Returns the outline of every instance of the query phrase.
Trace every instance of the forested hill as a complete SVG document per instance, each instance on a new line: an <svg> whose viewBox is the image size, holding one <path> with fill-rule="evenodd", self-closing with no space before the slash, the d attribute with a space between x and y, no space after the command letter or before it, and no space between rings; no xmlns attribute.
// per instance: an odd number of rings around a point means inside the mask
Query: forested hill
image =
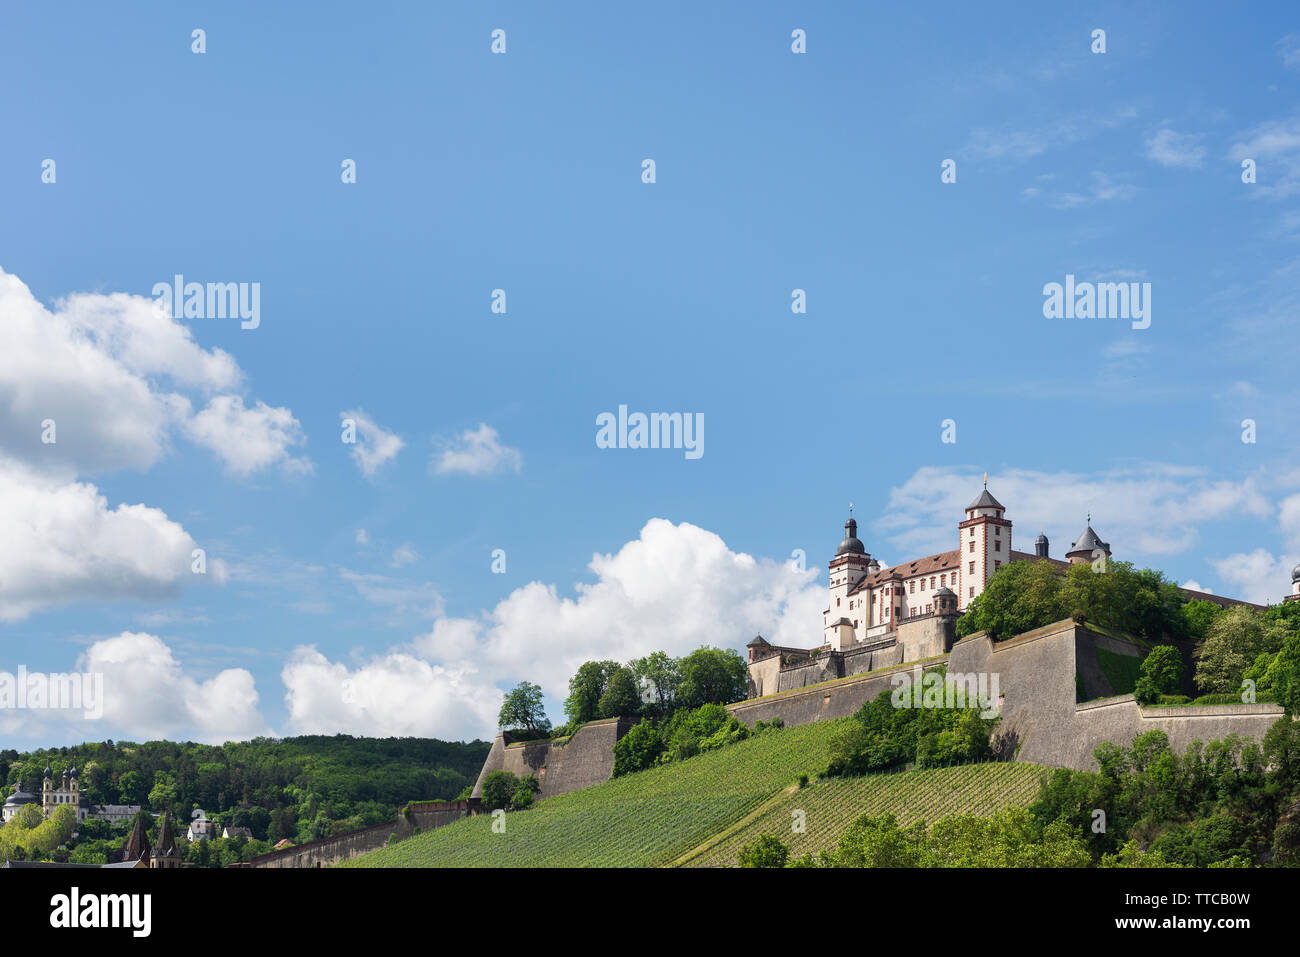
<svg viewBox="0 0 1300 957"><path fill-rule="evenodd" d="M414 800L452 799L475 779L491 745L485 741L463 743L421 738L368 738L339 735L253 740L216 746L165 741L84 743L76 746L26 752L0 751L0 779L10 792L20 779L26 790L38 794L47 760L56 779L75 757L85 801L96 804L139 804L157 814L169 808L180 821L189 822L192 810L200 808L221 823L249 827L256 838L273 842L285 836L298 842L393 818L399 806Z"/></svg>

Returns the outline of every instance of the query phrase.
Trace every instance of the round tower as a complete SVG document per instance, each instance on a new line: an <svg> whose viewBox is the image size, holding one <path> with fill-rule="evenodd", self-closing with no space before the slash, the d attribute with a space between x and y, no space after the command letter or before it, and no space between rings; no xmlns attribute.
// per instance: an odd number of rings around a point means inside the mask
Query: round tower
<svg viewBox="0 0 1300 957"><path fill-rule="evenodd" d="M1065 557L1072 564L1101 561L1101 568L1105 569L1105 562L1112 556L1109 544L1101 540L1090 524L1090 515L1089 513L1085 530L1071 546Z"/></svg>

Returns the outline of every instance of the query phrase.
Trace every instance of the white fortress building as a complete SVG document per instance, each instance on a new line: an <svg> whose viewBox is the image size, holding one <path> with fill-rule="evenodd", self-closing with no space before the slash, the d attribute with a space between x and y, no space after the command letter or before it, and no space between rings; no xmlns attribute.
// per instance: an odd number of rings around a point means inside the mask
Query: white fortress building
<svg viewBox="0 0 1300 957"><path fill-rule="evenodd" d="M965 510L965 518L957 524L956 548L884 568L867 551L857 536L857 523L851 516L845 524L845 535L829 565L830 596L824 619L825 647L840 652L895 632L903 621L936 613L936 596L953 598L960 613L983 591L986 583L1005 562L1045 559L1060 565L1109 559L1111 546L1100 539L1089 524L1067 553L1065 563L1048 557L1049 540L1042 533L1036 538L1033 554L1013 549L1013 527L1004 507L988 490L986 477L983 491Z"/></svg>
<svg viewBox="0 0 1300 957"><path fill-rule="evenodd" d="M964 518L957 522L955 548L886 567L871 556L857 535L857 524L850 514L844 536L829 563L829 597L823 616L823 644L814 650L773 646L760 636L748 644L751 698L826 680L947 654L954 642L956 619L983 590L997 570L1009 562L1045 560L1064 569L1075 563L1100 563L1110 560L1111 548L1092 528L1089 514L1084 530L1060 559L1051 558L1046 534L1036 536L1033 553L1014 550L1013 526L1004 506L988 491L986 474L983 491L964 509ZM1241 601L1182 588L1187 600L1204 599L1226 607ZM1291 600L1300 600L1300 565L1294 570Z"/></svg>

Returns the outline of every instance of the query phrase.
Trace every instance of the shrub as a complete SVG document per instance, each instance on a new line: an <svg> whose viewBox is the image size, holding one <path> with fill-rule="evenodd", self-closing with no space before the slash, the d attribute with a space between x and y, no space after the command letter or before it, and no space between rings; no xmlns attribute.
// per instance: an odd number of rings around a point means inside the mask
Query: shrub
<svg viewBox="0 0 1300 957"><path fill-rule="evenodd" d="M512 793L509 806L511 810L525 810L533 805L536 793L540 792L540 785L534 776L530 775L518 780L517 786Z"/></svg>
<svg viewBox="0 0 1300 957"><path fill-rule="evenodd" d="M763 835L754 842L743 848L738 855L738 860L741 867L752 868L784 868L789 857L789 848L773 835Z"/></svg>
<svg viewBox="0 0 1300 957"><path fill-rule="evenodd" d="M489 773L483 778L482 795L483 806L489 810L503 809L509 807L513 797L520 783L519 779L511 772L503 770L497 770Z"/></svg>
<svg viewBox="0 0 1300 957"><path fill-rule="evenodd" d="M1152 704L1162 695L1176 694L1180 686L1183 664L1181 655L1176 648L1170 645L1160 645L1153 649L1142 662L1140 668L1141 676L1136 683L1134 690L1135 698L1139 704Z"/></svg>
<svg viewBox="0 0 1300 957"><path fill-rule="evenodd" d="M614 760L613 777L649 768L657 762L665 747L663 737L656 725L649 720L643 719L616 742L613 748Z"/></svg>

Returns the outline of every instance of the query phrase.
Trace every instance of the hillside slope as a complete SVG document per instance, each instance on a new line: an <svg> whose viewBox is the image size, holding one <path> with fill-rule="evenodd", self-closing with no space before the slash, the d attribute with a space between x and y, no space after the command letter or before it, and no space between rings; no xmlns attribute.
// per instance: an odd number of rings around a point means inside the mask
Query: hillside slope
<svg viewBox="0 0 1300 957"><path fill-rule="evenodd" d="M739 851L765 833L773 835L791 848L792 858L833 848L849 825L862 814L880 815L892 813L904 827L920 819L932 822L947 814L989 814L1009 807L1026 806L1034 800L1044 768L1036 765L1019 763L989 763L813 782L803 789L790 787L763 807L761 811L675 861L681 866L736 866ZM793 831L796 811L803 811L803 833Z"/></svg>
<svg viewBox="0 0 1300 957"><path fill-rule="evenodd" d="M339 866L378 867L427 867L659 866L672 863L758 810L760 820L770 811L766 804L784 802L784 790L795 784L801 773L817 774L827 765L829 739L843 722L829 721L774 731L682 762L619 778L588 789L550 797L528 811L506 814L506 833L492 833L492 817L484 815L464 819L348 861ZM829 797L844 781L815 786ZM1008 790L1008 802L1021 797L1023 782ZM974 781L981 766L959 769ZM718 851L720 864L730 852L729 846ZM905 802L908 791L890 792ZM911 775L886 775L895 782Z"/></svg>

